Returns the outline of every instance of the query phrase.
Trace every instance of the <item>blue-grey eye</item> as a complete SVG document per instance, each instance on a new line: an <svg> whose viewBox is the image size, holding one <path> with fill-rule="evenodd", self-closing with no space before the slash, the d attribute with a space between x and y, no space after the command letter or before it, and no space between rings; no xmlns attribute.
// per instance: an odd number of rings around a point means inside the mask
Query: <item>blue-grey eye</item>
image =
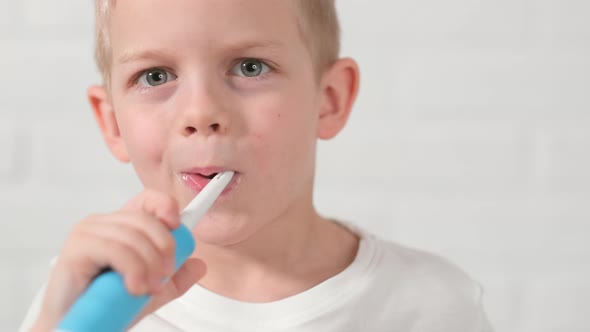
<svg viewBox="0 0 590 332"><path fill-rule="evenodd" d="M145 71L140 77L138 83L143 86L149 87L153 87L161 85L166 83L177 78L175 75L163 69L159 68L154 68Z"/></svg>
<svg viewBox="0 0 590 332"><path fill-rule="evenodd" d="M257 59L244 59L239 62L232 70L233 74L244 77L256 77L261 75L269 71L270 69L266 64L261 61Z"/></svg>

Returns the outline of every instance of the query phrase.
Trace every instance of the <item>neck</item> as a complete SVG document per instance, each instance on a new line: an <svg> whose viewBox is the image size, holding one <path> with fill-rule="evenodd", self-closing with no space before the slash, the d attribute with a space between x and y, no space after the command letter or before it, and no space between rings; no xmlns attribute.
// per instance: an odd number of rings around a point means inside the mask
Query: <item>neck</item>
<svg viewBox="0 0 590 332"><path fill-rule="evenodd" d="M313 239L314 229L321 218L311 206L302 213L300 209L297 213L287 211L273 221L268 223L260 229L250 238L235 244L224 246L209 245L201 243L195 255L207 262L221 261L225 262L224 266L230 266L238 268L242 266L280 266L302 255Z"/></svg>
<svg viewBox="0 0 590 332"><path fill-rule="evenodd" d="M207 265L207 275L198 283L214 292L232 298L252 302L263 302L275 300L289 296L305 290L343 270L355 257L358 240L347 231L319 216L308 198L305 203L298 204L289 209L282 215L266 225L245 241L229 246L213 246L200 243L194 256L204 261Z"/></svg>

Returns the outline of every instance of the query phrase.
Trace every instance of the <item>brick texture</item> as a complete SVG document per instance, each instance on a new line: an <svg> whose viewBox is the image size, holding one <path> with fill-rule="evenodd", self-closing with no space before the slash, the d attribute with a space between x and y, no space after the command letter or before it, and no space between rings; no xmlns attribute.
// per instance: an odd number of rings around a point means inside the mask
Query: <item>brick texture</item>
<svg viewBox="0 0 590 332"><path fill-rule="evenodd" d="M348 126L336 139L319 143L315 202L322 214L360 224L388 239L439 253L461 266L484 286L486 310L498 332L589 331L585 301L590 295L590 246L587 241L590 228L590 93L590 2L582 0L390 1L338 1L343 29L343 54L358 59L362 72L362 89ZM70 227L86 215L114 209L141 189L130 166L121 165L112 158L102 142L85 97L86 86L100 81L92 61L93 23L92 1L64 0L54 1L26 0L0 4L0 68L4 78L0 83L0 204L3 214L0 235L2 262L0 286L0 331L15 331L34 294L47 276L50 258L56 255Z"/></svg>

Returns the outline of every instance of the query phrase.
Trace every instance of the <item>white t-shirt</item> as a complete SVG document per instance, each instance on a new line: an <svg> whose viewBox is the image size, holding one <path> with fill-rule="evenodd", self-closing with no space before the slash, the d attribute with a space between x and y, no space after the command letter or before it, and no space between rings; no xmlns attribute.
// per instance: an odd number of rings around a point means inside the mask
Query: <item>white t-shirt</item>
<svg viewBox="0 0 590 332"><path fill-rule="evenodd" d="M443 258L424 252L382 240L355 227L348 226L361 237L356 258L346 269L337 275L302 293L272 303L246 303L226 298L197 285L188 290L184 295L166 305L134 326L130 331L137 332L219 331L262 332L270 331L293 332L297 331L350 332L368 331L373 332L492 332L482 306L482 288L461 270ZM40 295L34 303L21 327L22 332L33 323L39 309Z"/></svg>

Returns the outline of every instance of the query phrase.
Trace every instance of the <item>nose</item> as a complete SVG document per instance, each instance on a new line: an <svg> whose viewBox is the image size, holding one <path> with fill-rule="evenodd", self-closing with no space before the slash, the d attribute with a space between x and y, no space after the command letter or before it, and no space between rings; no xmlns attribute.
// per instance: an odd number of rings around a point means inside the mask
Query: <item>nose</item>
<svg viewBox="0 0 590 332"><path fill-rule="evenodd" d="M204 125L202 128L206 130L197 130L196 126L191 125L187 125L184 129L183 134L185 136L189 136L194 134L198 132L198 131L207 136L220 131L221 126L219 123L215 122L208 125L208 126Z"/></svg>
<svg viewBox="0 0 590 332"><path fill-rule="evenodd" d="M224 105L223 98L217 96L212 89L200 89L200 91L192 90L192 93L188 93L187 102L182 105L182 114L180 124L180 129L183 136L188 137L195 135L209 136L216 134L226 134L230 129L230 117L229 113Z"/></svg>

